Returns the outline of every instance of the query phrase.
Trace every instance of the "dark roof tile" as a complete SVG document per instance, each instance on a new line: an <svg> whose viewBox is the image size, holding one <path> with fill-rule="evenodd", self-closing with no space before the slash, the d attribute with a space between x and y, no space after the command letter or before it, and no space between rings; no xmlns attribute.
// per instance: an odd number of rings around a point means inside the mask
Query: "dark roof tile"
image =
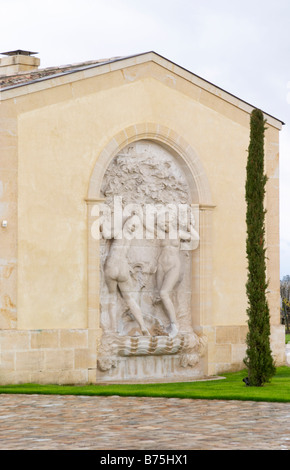
<svg viewBox="0 0 290 470"><path fill-rule="evenodd" d="M29 71L20 72L16 74L5 76L0 74L0 89L4 90L3 89L19 85L24 85L40 79L51 77L53 78L56 75L60 74L64 74L72 72L97 65L114 61L119 58L104 59L84 62L73 64L65 65L61 66L51 67Z"/></svg>

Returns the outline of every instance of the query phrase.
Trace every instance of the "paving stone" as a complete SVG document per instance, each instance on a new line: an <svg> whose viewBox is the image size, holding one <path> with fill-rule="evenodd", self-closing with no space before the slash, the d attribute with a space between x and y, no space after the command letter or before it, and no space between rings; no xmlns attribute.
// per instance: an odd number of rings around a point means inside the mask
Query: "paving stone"
<svg viewBox="0 0 290 470"><path fill-rule="evenodd" d="M157 450L290 450L290 434L289 427L290 403L276 403L229 401L129 397L92 397L25 395L4 395L0 396L0 450Z"/></svg>

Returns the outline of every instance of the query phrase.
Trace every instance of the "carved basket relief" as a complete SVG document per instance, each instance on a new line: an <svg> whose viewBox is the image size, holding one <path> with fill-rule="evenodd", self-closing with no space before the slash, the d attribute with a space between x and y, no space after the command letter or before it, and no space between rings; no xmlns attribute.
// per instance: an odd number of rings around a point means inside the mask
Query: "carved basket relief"
<svg viewBox="0 0 290 470"><path fill-rule="evenodd" d="M129 145L116 155L105 172L101 192L105 202L101 211L100 226L101 235L100 246L101 285L100 290L102 339L98 353L98 368L102 371L108 371L112 368L117 368L121 358L152 356L178 356L180 367L194 367L199 361L205 346L204 338L199 337L193 330L192 321L192 259L199 244L198 223L198 214L192 210L189 184L185 175L186 171L171 152L156 143L143 140Z"/></svg>

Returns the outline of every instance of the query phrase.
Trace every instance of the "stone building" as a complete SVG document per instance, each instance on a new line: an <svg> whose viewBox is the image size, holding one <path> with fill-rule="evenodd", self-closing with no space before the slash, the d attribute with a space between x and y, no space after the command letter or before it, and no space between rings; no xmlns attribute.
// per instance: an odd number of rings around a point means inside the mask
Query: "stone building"
<svg viewBox="0 0 290 470"><path fill-rule="evenodd" d="M247 325L245 284L247 279L245 205L244 193L250 116L253 106L153 52L137 55L41 69L35 53L19 50L3 54L0 64L1 103L0 108L0 383L98 383L104 381L193 379L243 368ZM280 323L279 298L279 132L284 123L264 112L267 125L265 140L265 166L268 179L265 203L266 210L267 275L270 283L268 296L271 318L271 346L277 365L284 363L284 328ZM176 205L189 210L192 231L188 222L184 233L169 246L165 238L154 236L156 213L151 235L122 244L117 236L104 236L104 207L112 209L112 203L121 203L122 227L132 234L137 228L148 229L138 210ZM132 213L122 213L132 204L137 205Z"/></svg>

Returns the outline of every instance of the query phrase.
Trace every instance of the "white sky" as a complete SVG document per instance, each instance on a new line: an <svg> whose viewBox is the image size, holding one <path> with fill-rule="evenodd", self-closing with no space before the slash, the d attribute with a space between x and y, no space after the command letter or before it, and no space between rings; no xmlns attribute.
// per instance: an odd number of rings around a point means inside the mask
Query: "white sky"
<svg viewBox="0 0 290 470"><path fill-rule="evenodd" d="M0 0L1 23L0 34L0 52L18 49L25 49L39 52L42 67L154 51L172 61L285 122L281 135L280 154L280 205L281 275L290 274L290 220L288 216L290 193L290 8L290 0L61 0Z"/></svg>

